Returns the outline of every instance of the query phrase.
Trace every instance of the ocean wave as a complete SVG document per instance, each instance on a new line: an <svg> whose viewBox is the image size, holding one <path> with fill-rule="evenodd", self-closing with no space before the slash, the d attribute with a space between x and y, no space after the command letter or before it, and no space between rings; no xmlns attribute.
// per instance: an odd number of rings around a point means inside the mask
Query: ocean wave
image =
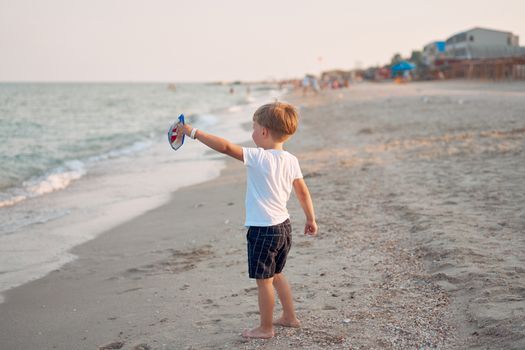
<svg viewBox="0 0 525 350"><path fill-rule="evenodd" d="M85 164L83 162L76 160L66 162L63 166L61 166L50 170L41 176L35 177L23 182L21 188L16 188L8 190L8 193L3 196L8 198L0 200L0 208L14 205L27 199L50 193L59 190L63 189L70 185L71 182L80 178L86 174Z"/></svg>
<svg viewBox="0 0 525 350"><path fill-rule="evenodd" d="M53 169L43 176L32 179L23 183L23 186L29 194L32 197L49 193L66 188L71 182L80 178L86 174L85 164L77 160L66 162L63 166Z"/></svg>
<svg viewBox="0 0 525 350"><path fill-rule="evenodd" d="M23 182L20 188L13 188L9 189L4 193L0 193L0 208L15 205L27 199L47 194L67 188L70 184L86 175L88 166L101 161L137 154L151 147L152 141L139 141L128 146L112 150L102 154L90 157L84 161L80 160L75 160L67 161L61 166L49 170L42 175L31 178Z"/></svg>
<svg viewBox="0 0 525 350"><path fill-rule="evenodd" d="M88 158L88 162L97 162L110 159L137 154L151 147L152 143L151 141L138 141L130 145L109 151L100 155L93 156Z"/></svg>
<svg viewBox="0 0 525 350"><path fill-rule="evenodd" d="M3 200L0 200L0 208L14 205L25 200L27 197L28 196L20 195L15 195L17 196L12 196L7 199Z"/></svg>
<svg viewBox="0 0 525 350"><path fill-rule="evenodd" d="M66 188L72 181L77 180L86 174L85 164L80 161L76 160L67 162L62 166L50 170L41 176L33 177L23 182L21 188L12 188L2 195L3 199L0 199L0 208L14 205L27 199L39 196Z"/></svg>

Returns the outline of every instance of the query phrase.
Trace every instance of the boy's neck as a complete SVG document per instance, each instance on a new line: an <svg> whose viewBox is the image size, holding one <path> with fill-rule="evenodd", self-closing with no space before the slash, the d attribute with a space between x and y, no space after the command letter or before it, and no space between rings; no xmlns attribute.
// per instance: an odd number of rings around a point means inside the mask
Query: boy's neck
<svg viewBox="0 0 525 350"><path fill-rule="evenodd" d="M262 148L266 150L283 150L283 146L284 144L283 142L280 142L276 143L271 143L267 145L264 145Z"/></svg>

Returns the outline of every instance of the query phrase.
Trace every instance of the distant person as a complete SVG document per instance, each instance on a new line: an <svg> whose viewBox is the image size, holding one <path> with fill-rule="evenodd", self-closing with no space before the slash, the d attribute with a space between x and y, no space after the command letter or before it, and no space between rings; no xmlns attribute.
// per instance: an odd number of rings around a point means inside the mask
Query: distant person
<svg viewBox="0 0 525 350"><path fill-rule="evenodd" d="M403 81L406 82L410 80L411 80L411 76L409 71L408 70L404 70L406 71L403 71Z"/></svg>
<svg viewBox="0 0 525 350"><path fill-rule="evenodd" d="M306 95L309 89L310 85L310 78L307 76L306 75L302 81L301 87L302 85L303 96L307 96Z"/></svg>
<svg viewBox="0 0 525 350"><path fill-rule="evenodd" d="M319 93L320 91L320 86L317 79L313 76L311 76L310 79L311 82L310 83L315 94Z"/></svg>
<svg viewBox="0 0 525 350"><path fill-rule="evenodd" d="M235 92L233 87L230 87L229 92L229 93L233 95L234 93Z"/></svg>
<svg viewBox="0 0 525 350"><path fill-rule="evenodd" d="M312 201L301 171L297 158L283 149L284 143L295 133L298 123L298 112L291 104L276 102L264 105L258 108L253 117L253 128L252 139L257 147L242 147L226 140L197 129L188 124L180 125L177 131L201 142L212 149L230 156L243 162L247 169L246 212L248 267L249 277L255 279L257 284L260 316L260 326L242 333L244 338L272 338L274 334L274 325L289 327L300 327L300 322L296 316L290 286L282 272L291 246L291 226L286 205L293 188L306 217L304 234L317 235L317 226ZM283 310L281 317L273 321L274 297L274 288L276 288Z"/></svg>

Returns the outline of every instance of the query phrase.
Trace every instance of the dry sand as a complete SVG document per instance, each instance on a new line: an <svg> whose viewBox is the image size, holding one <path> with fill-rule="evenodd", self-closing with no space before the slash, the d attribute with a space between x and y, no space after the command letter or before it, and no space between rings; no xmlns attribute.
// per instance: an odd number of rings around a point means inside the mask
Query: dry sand
<svg viewBox="0 0 525 350"><path fill-rule="evenodd" d="M174 201L118 227L73 250L80 258L39 280L9 291L0 307L0 349L10 349L152 349L525 349L525 84L444 82L401 85L385 84L363 84L310 97L292 96L288 99L301 107L301 128L287 148L299 157L316 209L321 233L314 239L301 235L303 217L298 203L292 199L289 206L294 226L294 245L285 271L293 287L297 310L304 326L300 329L278 328L275 339L246 341L239 336L243 329L255 326L258 320L255 283L247 278L243 200L245 182L242 164L231 160L219 179L177 191L175 195L185 201Z"/></svg>

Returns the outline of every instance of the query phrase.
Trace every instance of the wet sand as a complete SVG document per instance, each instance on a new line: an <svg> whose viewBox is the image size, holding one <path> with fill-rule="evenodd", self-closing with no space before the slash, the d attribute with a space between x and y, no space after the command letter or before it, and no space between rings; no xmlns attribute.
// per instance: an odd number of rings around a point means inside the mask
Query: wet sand
<svg viewBox="0 0 525 350"><path fill-rule="evenodd" d="M298 156L316 208L321 234L313 239L302 235L303 216L297 201L291 199L289 207L294 227L294 243L285 272L292 285L299 317L303 323L302 329L276 329L277 336L270 340L244 340L239 336L243 329L255 326L258 320L255 283L247 278L243 200L245 181L242 163L231 160L218 179L174 192L174 200L106 233L72 251L80 258L39 280L9 291L0 307L0 348L10 349L119 349L350 349L525 349L525 83L440 82L406 84L359 84L347 89L309 96L292 95L287 99L301 107L301 127L287 148Z"/></svg>

